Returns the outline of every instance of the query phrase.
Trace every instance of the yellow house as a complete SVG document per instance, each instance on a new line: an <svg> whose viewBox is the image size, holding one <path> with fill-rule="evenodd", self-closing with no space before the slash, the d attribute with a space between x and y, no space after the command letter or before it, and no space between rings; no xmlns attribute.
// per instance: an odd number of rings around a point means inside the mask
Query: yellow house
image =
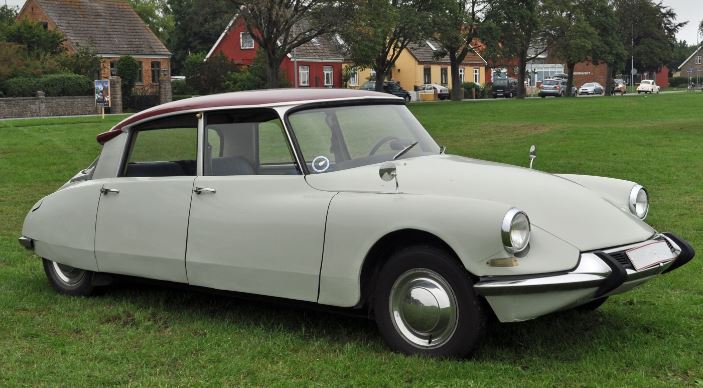
<svg viewBox="0 0 703 388"><path fill-rule="evenodd" d="M451 79L450 62L448 56L436 58L434 53L441 50L441 46L435 41L429 39L419 44L410 44L400 55L390 72L389 78L398 82L404 89L412 91L416 86L433 83L451 87ZM466 57L459 69L459 74L463 82L473 82L481 84L485 83L488 70L487 62L475 51L471 51ZM369 69L359 69L349 82L347 87L356 88L361 86L367 81L373 79L373 71ZM345 66L353 66L351 63Z"/></svg>

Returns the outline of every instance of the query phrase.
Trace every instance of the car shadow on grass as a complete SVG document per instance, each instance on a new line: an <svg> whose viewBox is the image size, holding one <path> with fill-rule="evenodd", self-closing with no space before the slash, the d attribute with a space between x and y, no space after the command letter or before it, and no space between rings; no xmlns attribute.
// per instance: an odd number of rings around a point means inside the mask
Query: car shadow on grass
<svg viewBox="0 0 703 388"><path fill-rule="evenodd" d="M304 340L313 339L327 341L333 346L344 346L353 342L373 353L388 352L373 321L360 314L342 311L327 311L311 305L272 299L250 298L242 295L213 293L199 288L149 283L127 280L103 289L99 298L106 304L123 306L115 314L106 316L100 323L134 327L144 325L171 327L181 324L188 325L195 321L202 321L206 323L231 324L245 330L249 329L298 337ZM632 318L618 309L623 303L609 301L598 311L564 311L521 323L506 323L490 322L485 339L473 359L481 361L517 363L522 368L529 368L533 363L529 360L577 361L595 352L617 354L626 343L635 342L644 347L648 341L658 341L666 337L666 330ZM135 318L133 310L147 310L146 318ZM203 335L196 330L192 335Z"/></svg>

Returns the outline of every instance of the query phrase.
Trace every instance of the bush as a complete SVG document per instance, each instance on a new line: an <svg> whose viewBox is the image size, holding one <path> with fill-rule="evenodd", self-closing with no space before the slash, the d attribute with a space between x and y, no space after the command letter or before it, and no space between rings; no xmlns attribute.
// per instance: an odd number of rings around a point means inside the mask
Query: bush
<svg viewBox="0 0 703 388"><path fill-rule="evenodd" d="M174 96L179 95L190 95L194 94L192 90L188 87L186 82L187 81L178 79L176 80L172 80L171 82L173 94Z"/></svg>
<svg viewBox="0 0 703 388"><path fill-rule="evenodd" d="M480 84L478 84L471 82L466 82L462 84L462 88L464 89L464 98L481 98L482 88Z"/></svg>
<svg viewBox="0 0 703 388"><path fill-rule="evenodd" d="M689 78L687 77L671 77L669 80L669 86L672 87L686 87L688 86Z"/></svg>
<svg viewBox="0 0 703 388"><path fill-rule="evenodd" d="M138 74L140 67L136 59L130 56L123 56L117 61L116 66L118 76L121 78L121 82L123 101L124 107L129 107L133 91L134 86L138 78Z"/></svg>
<svg viewBox="0 0 703 388"><path fill-rule="evenodd" d="M189 55L186 59L184 73L186 80L187 87L198 94L203 95L225 92L227 88L226 84L229 74L238 70L238 65L231 61L221 53L205 60L205 54L201 53L196 53Z"/></svg>
<svg viewBox="0 0 703 388"><path fill-rule="evenodd" d="M10 97L31 97L36 96L37 91L41 91L41 82L39 78L17 77L5 81L2 85L2 89L5 94Z"/></svg>
<svg viewBox="0 0 703 388"><path fill-rule="evenodd" d="M2 84L2 90L7 96L16 97L31 97L36 96L37 91L43 91L46 96L83 96L92 94L93 84L91 80L84 76L73 74L52 74L40 78L20 77L13 78L6 81Z"/></svg>

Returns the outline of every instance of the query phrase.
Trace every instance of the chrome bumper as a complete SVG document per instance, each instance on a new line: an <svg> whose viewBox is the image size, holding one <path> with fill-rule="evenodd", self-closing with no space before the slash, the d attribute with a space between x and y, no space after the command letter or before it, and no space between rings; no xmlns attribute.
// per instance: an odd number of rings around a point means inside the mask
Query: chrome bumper
<svg viewBox="0 0 703 388"><path fill-rule="evenodd" d="M18 238L18 240L19 244L23 246L26 249L30 250L34 250L34 240L28 237L22 236Z"/></svg>
<svg viewBox="0 0 703 388"><path fill-rule="evenodd" d="M627 291L645 282L656 275L667 272L677 268L691 260L696 253L689 244L672 234L664 233L648 241L595 252L582 253L577 268L566 273L537 275L517 277L486 277L474 286L476 293L485 297L501 321L521 321L531 319L552 312L577 306L602 297ZM640 271L626 268L610 254L643 245L654 241L667 241L675 255L673 259Z"/></svg>

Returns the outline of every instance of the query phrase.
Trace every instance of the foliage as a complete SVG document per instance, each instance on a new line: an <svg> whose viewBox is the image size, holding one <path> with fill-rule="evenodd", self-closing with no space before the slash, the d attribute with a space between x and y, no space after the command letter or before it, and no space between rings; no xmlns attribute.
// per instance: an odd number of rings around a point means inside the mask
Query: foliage
<svg viewBox="0 0 703 388"><path fill-rule="evenodd" d="M168 42L170 37L174 30L174 17L169 8L167 0L129 0L130 5L155 35L164 43Z"/></svg>
<svg viewBox="0 0 703 388"><path fill-rule="evenodd" d="M221 53L213 56L205 60L205 53L196 53L188 56L185 63L184 72L188 88L200 95L205 95L224 92L228 89L226 85L228 78L228 73L238 71L238 65L231 61Z"/></svg>
<svg viewBox="0 0 703 388"><path fill-rule="evenodd" d="M171 84L173 95L190 95L194 94L194 91L189 88L185 80L176 79L171 81Z"/></svg>
<svg viewBox="0 0 703 388"><path fill-rule="evenodd" d="M676 23L676 13L670 8L650 0L615 0L616 10L619 21L619 28L616 33L620 36L623 45L626 49L628 56L634 56L634 66L640 73L648 71L658 71L663 65L668 63L673 55L673 49L677 42L675 36L679 29L688 22ZM630 66L623 63L622 72L629 74Z"/></svg>
<svg viewBox="0 0 703 388"><path fill-rule="evenodd" d="M91 95L93 86L93 83L91 79L82 75L74 74L51 74L40 78L34 77L18 77L7 80L2 84L2 89L7 96L16 97L32 97L36 95L37 91L43 91L46 96L76 96Z"/></svg>
<svg viewBox="0 0 703 388"><path fill-rule="evenodd" d="M268 84L267 75L267 68L266 59L261 50L257 50L256 55L251 65L242 68L236 72L230 72L227 77L227 81L225 86L228 91L253 90L266 88ZM277 87L288 87L290 85L283 72L279 69L278 82Z"/></svg>
<svg viewBox="0 0 703 388"><path fill-rule="evenodd" d="M669 80L669 86L672 87L676 88L681 87L688 87L689 83L689 77L685 76L681 76L679 77L670 77Z"/></svg>
<svg viewBox="0 0 703 388"><path fill-rule="evenodd" d="M26 46L29 56L38 57L44 55L55 55L64 51L63 43L64 39L62 34L55 30L45 29L41 23L34 23L27 20L21 20L6 27L4 34L7 42L17 43Z"/></svg>
<svg viewBox="0 0 703 388"><path fill-rule="evenodd" d="M237 11L239 2L228 0L168 0L169 9L173 19L173 28L166 46L173 52L172 65L174 74L181 74L184 69L186 59L191 53L208 52Z"/></svg>
<svg viewBox="0 0 703 388"><path fill-rule="evenodd" d="M444 0L440 11L435 13L433 23L437 30L435 36L442 47L442 54L446 54L449 58L450 64L452 99L459 100L464 97L462 90L462 81L459 76L459 66L473 49L478 49L476 40L478 36L478 31L483 21L484 9L487 4L487 0Z"/></svg>
<svg viewBox="0 0 703 388"><path fill-rule="evenodd" d="M461 84L461 89L463 93L462 97L467 99L476 98L481 98L483 87L479 84L472 82L465 82Z"/></svg>
<svg viewBox="0 0 703 388"><path fill-rule="evenodd" d="M280 1L268 0L264 1L256 0L242 0L241 14L254 40L258 45L266 60L267 80L267 87L274 88L279 86L280 66L284 58L296 48L320 36L333 31L333 26L339 22L338 2L334 0L296 0Z"/></svg>
<svg viewBox="0 0 703 388"><path fill-rule="evenodd" d="M117 74L121 79L121 87L123 100L123 104L125 107L129 107L134 87L139 76L140 66L136 59L130 56L123 56L116 62L115 66L117 70Z"/></svg>
<svg viewBox="0 0 703 388"><path fill-rule="evenodd" d="M91 47L79 47L77 51L71 54L63 53L60 55L58 60L61 67L66 71L77 74L80 74L94 80L100 78L101 58L97 56L95 50Z"/></svg>
<svg viewBox="0 0 703 388"><path fill-rule="evenodd" d="M6 25L14 23L18 14L17 8L8 6L3 4L0 8L0 25Z"/></svg>
<svg viewBox="0 0 703 388"><path fill-rule="evenodd" d="M347 57L357 66L373 69L376 74L376 91L382 91L383 81L388 74L403 50L412 42L418 42L430 36L434 27L431 21L433 14L439 10L440 1L416 0L353 0L345 3L342 14L348 20L339 27L339 32L348 47Z"/></svg>

